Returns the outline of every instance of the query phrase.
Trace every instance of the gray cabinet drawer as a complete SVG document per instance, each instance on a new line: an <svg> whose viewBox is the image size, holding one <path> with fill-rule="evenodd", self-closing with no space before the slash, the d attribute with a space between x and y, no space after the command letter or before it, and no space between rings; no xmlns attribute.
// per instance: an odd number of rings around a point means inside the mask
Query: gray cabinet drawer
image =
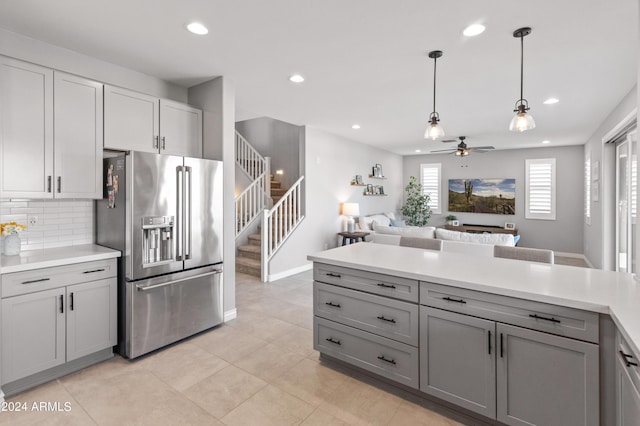
<svg viewBox="0 0 640 426"><path fill-rule="evenodd" d="M103 279L117 276L117 268L115 259L106 259L98 261L86 262L55 267L44 268L6 274L2 275L2 298L31 293L79 283Z"/></svg>
<svg viewBox="0 0 640 426"><path fill-rule="evenodd" d="M420 282L420 304L426 305L524 327L549 333L596 343L599 341L599 318L597 313L589 312L576 309L504 296L424 282Z"/></svg>
<svg viewBox="0 0 640 426"><path fill-rule="evenodd" d="M419 285L418 281L386 275L319 263L314 263L314 268L313 279L317 281L354 289L413 302L418 302L418 291Z"/></svg>
<svg viewBox="0 0 640 426"><path fill-rule="evenodd" d="M418 346L419 312L418 305L326 284L314 282L314 315L318 316L405 343L414 346Z"/></svg>
<svg viewBox="0 0 640 426"><path fill-rule="evenodd" d="M418 348L407 345L350 327L314 316L314 349L328 355L416 389L419 389L419 355Z"/></svg>

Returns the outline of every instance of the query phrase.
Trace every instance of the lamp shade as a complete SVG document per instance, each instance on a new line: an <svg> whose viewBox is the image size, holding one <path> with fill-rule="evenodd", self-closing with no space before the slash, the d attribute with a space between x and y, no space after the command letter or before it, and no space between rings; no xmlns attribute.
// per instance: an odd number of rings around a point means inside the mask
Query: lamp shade
<svg viewBox="0 0 640 426"><path fill-rule="evenodd" d="M531 115L525 111L519 111L512 119L510 123L509 130L512 131L524 132L524 131L532 129L536 127L535 121Z"/></svg>
<svg viewBox="0 0 640 426"><path fill-rule="evenodd" d="M342 206L342 214L346 216L358 216L360 215L359 208L359 204L357 203L343 203Z"/></svg>

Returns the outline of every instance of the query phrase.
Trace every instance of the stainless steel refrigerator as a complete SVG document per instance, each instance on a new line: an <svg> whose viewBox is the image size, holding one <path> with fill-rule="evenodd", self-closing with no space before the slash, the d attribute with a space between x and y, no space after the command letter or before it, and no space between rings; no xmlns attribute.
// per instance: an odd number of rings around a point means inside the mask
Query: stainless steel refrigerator
<svg viewBox="0 0 640 426"><path fill-rule="evenodd" d="M120 251L118 300L119 316L119 334L117 352L128 358L134 358L219 324L223 322L222 289L223 210L222 205L222 163L217 161L131 151L129 154L104 159L104 198L96 202L96 243Z"/></svg>

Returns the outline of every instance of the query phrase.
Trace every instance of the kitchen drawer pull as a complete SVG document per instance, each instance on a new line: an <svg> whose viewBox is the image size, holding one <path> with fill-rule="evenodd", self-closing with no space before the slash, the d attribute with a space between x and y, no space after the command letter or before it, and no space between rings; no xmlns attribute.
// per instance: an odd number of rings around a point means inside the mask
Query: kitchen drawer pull
<svg viewBox="0 0 640 426"><path fill-rule="evenodd" d="M64 296L62 295L59 296L60 302L60 313L63 314L64 312Z"/></svg>
<svg viewBox="0 0 640 426"><path fill-rule="evenodd" d="M325 304L329 306L335 307L337 308L341 308L341 305L339 304L335 304L332 302L326 302Z"/></svg>
<svg viewBox="0 0 640 426"><path fill-rule="evenodd" d="M561 321L554 318L553 317L549 318L540 316L536 314L529 314L529 317L533 318L538 319L549 321L555 323L560 323Z"/></svg>
<svg viewBox="0 0 640 426"><path fill-rule="evenodd" d="M74 294L72 291L70 294L70 310L73 311L74 309Z"/></svg>
<svg viewBox="0 0 640 426"><path fill-rule="evenodd" d="M340 274L328 273L326 275L331 277L340 278L341 278L341 275Z"/></svg>
<svg viewBox="0 0 640 426"><path fill-rule="evenodd" d="M106 270L103 268L100 269L91 270L87 271L84 271L83 274L87 274L91 273L102 272Z"/></svg>
<svg viewBox="0 0 640 426"><path fill-rule="evenodd" d="M638 367L638 364L634 362L629 361L630 357L632 360L633 356L634 355L630 355L626 354L621 350L619 352L621 356L627 367L634 366Z"/></svg>
<svg viewBox="0 0 640 426"><path fill-rule="evenodd" d="M492 331L488 330L488 354L491 355L491 332Z"/></svg>
<svg viewBox="0 0 640 426"><path fill-rule="evenodd" d="M334 344L341 345L341 341L340 340L336 340L330 337L331 338L326 338L325 340L329 342Z"/></svg>
<svg viewBox="0 0 640 426"><path fill-rule="evenodd" d="M454 299L447 296L442 298L444 299L442 300L464 304L468 303L465 300L461 299Z"/></svg>
<svg viewBox="0 0 640 426"><path fill-rule="evenodd" d="M503 337L503 333L500 333L500 357L503 358L504 354L504 346Z"/></svg>
<svg viewBox="0 0 640 426"><path fill-rule="evenodd" d="M388 359L383 355L377 357L378 359L391 364L396 365L396 361L393 359Z"/></svg>
<svg viewBox="0 0 640 426"><path fill-rule="evenodd" d="M396 286L392 285L390 285L383 283L378 283L377 286L385 288L396 289Z"/></svg>
<svg viewBox="0 0 640 426"><path fill-rule="evenodd" d="M38 279L26 281L25 281L20 284L28 284L41 282L48 281L51 279L49 278L40 278L42 279Z"/></svg>
<svg viewBox="0 0 640 426"><path fill-rule="evenodd" d="M377 317L377 319L391 323L396 323L395 319L391 318L387 318L383 316L385 315L381 315Z"/></svg>

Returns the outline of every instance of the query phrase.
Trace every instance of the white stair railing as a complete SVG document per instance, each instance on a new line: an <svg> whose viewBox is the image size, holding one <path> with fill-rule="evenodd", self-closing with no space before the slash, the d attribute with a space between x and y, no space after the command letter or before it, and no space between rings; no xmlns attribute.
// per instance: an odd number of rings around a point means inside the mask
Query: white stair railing
<svg viewBox="0 0 640 426"><path fill-rule="evenodd" d="M301 222L304 217L301 207L302 201L301 197L302 183L304 176L301 176L289 189L275 205L269 210L263 210L261 242L262 246L261 270L262 268L261 277L263 282L268 281L268 267L269 261Z"/></svg>
<svg viewBox="0 0 640 426"><path fill-rule="evenodd" d="M250 185L239 195L235 198L236 208L236 237L240 235L245 228L257 218L262 210L270 204L271 195L270 178L270 157L264 157L257 152L241 134L236 131L236 140L235 149L236 163L251 181Z"/></svg>
<svg viewBox="0 0 640 426"><path fill-rule="evenodd" d="M240 194L235 198L236 212L236 236L240 235L248 225L252 223L257 218L267 205L266 203L264 187L268 185L269 176L264 172Z"/></svg>

